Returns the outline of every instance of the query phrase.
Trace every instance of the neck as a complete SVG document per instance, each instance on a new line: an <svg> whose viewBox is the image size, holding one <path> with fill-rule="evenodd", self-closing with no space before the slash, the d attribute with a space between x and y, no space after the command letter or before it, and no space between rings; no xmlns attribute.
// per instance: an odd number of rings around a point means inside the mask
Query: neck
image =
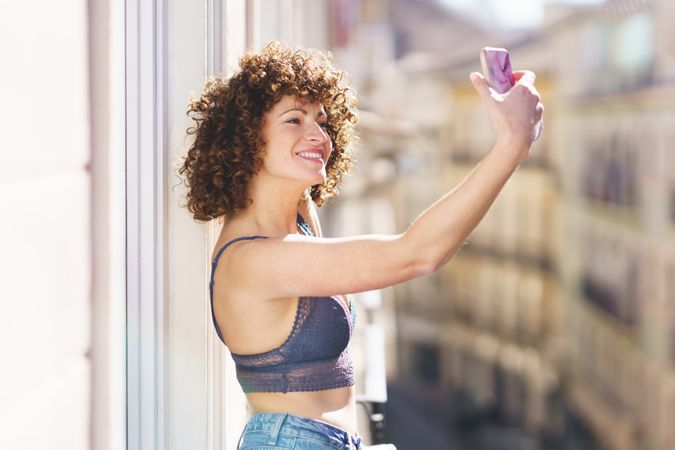
<svg viewBox="0 0 675 450"><path fill-rule="evenodd" d="M300 184L289 183L286 179L263 176L254 176L249 186L249 196L253 202L247 209L247 214L254 220L261 231L277 234L295 234L297 230L297 218L299 201L303 198L306 187Z"/></svg>

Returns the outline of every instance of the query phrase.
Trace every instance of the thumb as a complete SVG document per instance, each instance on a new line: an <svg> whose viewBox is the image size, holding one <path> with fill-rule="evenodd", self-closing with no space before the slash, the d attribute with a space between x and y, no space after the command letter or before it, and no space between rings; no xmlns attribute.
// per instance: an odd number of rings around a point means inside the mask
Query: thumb
<svg viewBox="0 0 675 450"><path fill-rule="evenodd" d="M487 100L490 96L490 87L488 83L484 78L483 75L478 72L470 72L470 79L474 87L477 91L483 100Z"/></svg>

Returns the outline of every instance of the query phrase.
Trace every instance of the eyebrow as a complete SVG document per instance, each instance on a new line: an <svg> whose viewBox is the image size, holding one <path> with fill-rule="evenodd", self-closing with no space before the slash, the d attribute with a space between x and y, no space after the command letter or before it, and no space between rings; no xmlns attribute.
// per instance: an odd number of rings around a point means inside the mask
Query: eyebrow
<svg viewBox="0 0 675 450"><path fill-rule="evenodd" d="M282 115L292 111L299 111L303 113L304 115L308 115L308 113L305 109L299 108L291 108L279 114L277 117L279 117ZM317 117L323 116L327 116L326 112L324 111L320 111L317 115Z"/></svg>

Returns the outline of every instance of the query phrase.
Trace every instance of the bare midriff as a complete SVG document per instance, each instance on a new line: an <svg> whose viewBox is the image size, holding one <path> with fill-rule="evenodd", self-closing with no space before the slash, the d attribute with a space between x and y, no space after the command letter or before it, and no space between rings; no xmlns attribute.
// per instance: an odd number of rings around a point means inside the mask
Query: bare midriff
<svg viewBox="0 0 675 450"><path fill-rule="evenodd" d="M310 418L330 424L353 434L357 434L355 396L354 386L319 391L279 393L250 393L246 394L249 403L255 413L272 412L282 412Z"/></svg>

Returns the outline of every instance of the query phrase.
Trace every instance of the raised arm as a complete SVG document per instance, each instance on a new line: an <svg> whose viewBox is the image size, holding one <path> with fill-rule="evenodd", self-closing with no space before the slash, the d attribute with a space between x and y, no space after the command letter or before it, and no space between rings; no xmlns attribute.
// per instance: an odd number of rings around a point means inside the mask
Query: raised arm
<svg viewBox="0 0 675 450"><path fill-rule="evenodd" d="M230 247L221 258L222 271L220 275L228 281L228 290L235 294L255 298L278 298L306 295L319 296L360 292L389 286L434 272L452 257L484 216L507 180L529 152L536 126L544 111L534 85L534 74L530 72L516 72L517 84L507 95L501 95L491 90L480 74L472 74L472 81L486 105L491 122L497 133L497 143L463 181L422 213L404 233L397 235L366 235L343 238L318 238L296 235L251 241L240 241Z"/></svg>
<svg viewBox="0 0 675 450"><path fill-rule="evenodd" d="M471 79L479 94L486 105L492 124L497 133L497 142L492 149L463 181L453 190L440 199L423 213L419 217L406 232L406 237L413 241L427 258L427 263L434 270L443 265L452 257L485 215L499 193L521 161L526 158L537 130L538 123L542 120L544 109L538 93L534 87L535 76L533 72L525 71L513 72L518 84L504 97L491 88L479 73L471 73Z"/></svg>

